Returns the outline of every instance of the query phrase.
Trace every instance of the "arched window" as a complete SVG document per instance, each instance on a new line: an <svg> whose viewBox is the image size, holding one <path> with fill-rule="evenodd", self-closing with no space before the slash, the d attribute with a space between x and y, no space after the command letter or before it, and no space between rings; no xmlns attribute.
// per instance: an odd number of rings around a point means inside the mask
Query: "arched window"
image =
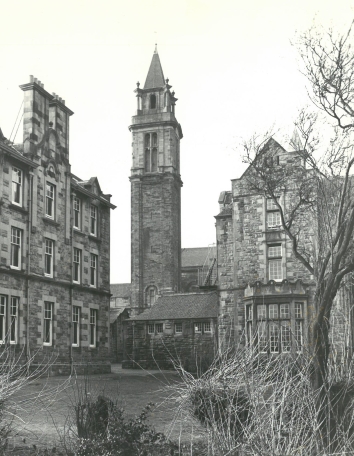
<svg viewBox="0 0 354 456"><path fill-rule="evenodd" d="M150 149L147 148L145 151L145 170L146 172L150 172L151 170L151 164Z"/></svg>
<svg viewBox="0 0 354 456"><path fill-rule="evenodd" d="M150 109L156 109L156 96L157 95L154 94L150 95Z"/></svg>
<svg viewBox="0 0 354 456"><path fill-rule="evenodd" d="M147 307L151 307L155 304L157 297L157 288L154 286L150 286L146 289L145 294L145 302Z"/></svg>
<svg viewBox="0 0 354 456"><path fill-rule="evenodd" d="M157 149L155 148L152 149L151 160L151 172L157 172Z"/></svg>
<svg viewBox="0 0 354 456"><path fill-rule="evenodd" d="M47 174L53 178L55 178L55 169L53 165L49 165L47 173L49 173Z"/></svg>
<svg viewBox="0 0 354 456"><path fill-rule="evenodd" d="M153 133L151 134L149 133L145 135L145 172L157 172L158 170L158 159L157 142L158 144L157 137L157 133Z"/></svg>

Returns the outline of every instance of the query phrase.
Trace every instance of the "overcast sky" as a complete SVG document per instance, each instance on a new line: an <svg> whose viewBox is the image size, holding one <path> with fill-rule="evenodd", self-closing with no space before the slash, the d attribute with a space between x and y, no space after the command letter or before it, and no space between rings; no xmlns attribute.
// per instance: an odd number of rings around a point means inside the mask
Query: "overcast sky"
<svg viewBox="0 0 354 456"><path fill-rule="evenodd" d="M176 113L184 134L181 144L182 210L182 247L206 246L215 242L214 216L218 213L218 197L221 191L230 189L230 179L239 177L243 169L238 146L241 138L246 138L256 131L262 132L274 124L286 135L293 132L292 122L299 108L307 103L305 81L300 73L297 53L291 42L296 40L296 33L307 30L313 23L345 31L354 17L353 1L303 0L220 0L216 1L188 0L171 1L161 0L116 1L64 0L53 2L46 0L2 1L0 5L1 22L0 33L0 126L5 136L10 137L24 95L18 86L29 81L29 74L43 81L46 91L57 93L75 113L71 118L70 160L73 173L85 179L97 175L103 192L113 194L112 202L118 206L111 215L111 283L130 282L130 197L131 135L128 129L137 104L134 92L137 80L144 84L156 42L165 77L169 78L178 99ZM15 138L18 143L22 140L22 123Z"/></svg>

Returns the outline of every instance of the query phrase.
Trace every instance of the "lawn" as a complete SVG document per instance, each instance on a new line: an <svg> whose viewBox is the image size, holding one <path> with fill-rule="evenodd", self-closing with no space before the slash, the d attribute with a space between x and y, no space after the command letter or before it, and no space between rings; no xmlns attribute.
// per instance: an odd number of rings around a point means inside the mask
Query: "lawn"
<svg viewBox="0 0 354 456"><path fill-rule="evenodd" d="M156 404L150 415L149 422L158 432L163 432L173 440L189 442L201 437L201 429L186 416L176 416L176 402L171 397L171 386L179 382L179 376L174 372L166 372L134 370L123 370L118 366L114 366L113 373L100 376L95 374L89 378L81 376L76 378L52 377L37 379L31 382L12 399L12 405L14 424L16 435L10 440L10 448L21 445L53 448L59 443L60 437L67 431L71 421L73 406L86 387L91 395L104 394L123 406L128 416L133 416L139 414L143 407L150 402Z"/></svg>

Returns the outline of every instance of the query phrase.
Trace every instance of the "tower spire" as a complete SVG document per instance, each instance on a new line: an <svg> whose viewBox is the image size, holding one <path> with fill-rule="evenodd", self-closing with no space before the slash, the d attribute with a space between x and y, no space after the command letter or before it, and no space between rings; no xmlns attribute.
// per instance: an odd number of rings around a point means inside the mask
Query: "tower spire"
<svg viewBox="0 0 354 456"><path fill-rule="evenodd" d="M155 44L155 50L153 56L148 73L147 77L145 82L144 89L159 88L164 87L165 83L165 79L163 73L160 61L159 55L157 52L157 44Z"/></svg>

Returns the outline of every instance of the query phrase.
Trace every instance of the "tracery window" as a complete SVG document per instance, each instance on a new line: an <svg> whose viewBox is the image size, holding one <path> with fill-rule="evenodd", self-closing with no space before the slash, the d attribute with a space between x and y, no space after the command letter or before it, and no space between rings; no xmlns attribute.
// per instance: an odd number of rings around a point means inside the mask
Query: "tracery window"
<svg viewBox="0 0 354 456"><path fill-rule="evenodd" d="M146 134L145 135L145 172L157 172L157 133L148 133Z"/></svg>

